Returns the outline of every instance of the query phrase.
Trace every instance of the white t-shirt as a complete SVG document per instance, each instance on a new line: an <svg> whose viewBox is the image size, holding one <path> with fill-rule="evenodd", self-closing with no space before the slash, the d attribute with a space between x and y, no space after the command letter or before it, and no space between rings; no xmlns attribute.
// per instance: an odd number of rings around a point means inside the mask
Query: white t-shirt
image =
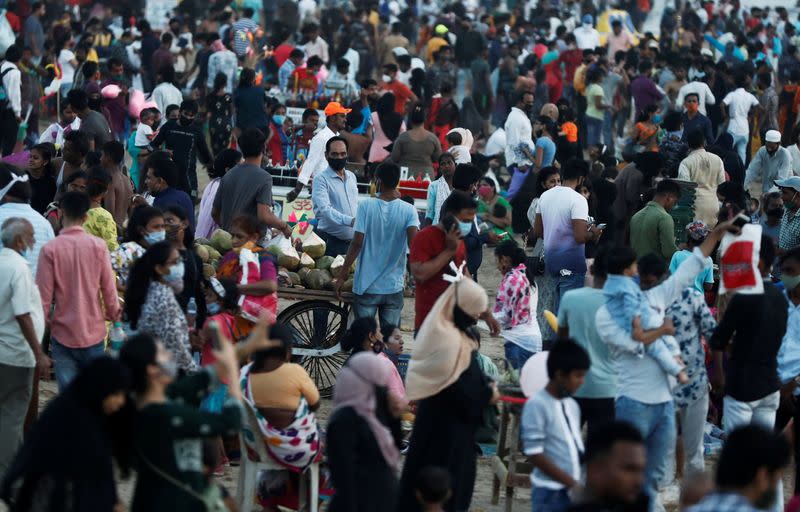
<svg viewBox="0 0 800 512"><path fill-rule="evenodd" d="M683 105L686 95L693 93L697 94L699 97L699 112L704 115L707 115L706 105L715 105L716 99L708 86L705 82L693 81L686 84L680 88L675 104L684 110Z"/></svg>
<svg viewBox="0 0 800 512"><path fill-rule="evenodd" d="M70 62L71 60L75 60L75 54L70 50L65 48L59 53L58 62L62 70L62 83L66 84L74 82L75 68Z"/></svg>
<svg viewBox="0 0 800 512"><path fill-rule="evenodd" d="M586 273L585 244L576 244L572 224L572 220L588 220L589 215L587 199L570 187L557 186L541 194L536 210L536 214L542 217L545 260L546 271L557 276L563 268L574 273Z"/></svg>
<svg viewBox="0 0 800 512"><path fill-rule="evenodd" d="M136 133L135 140L135 146L141 148L149 146L154 134L153 128L144 123L139 123Z"/></svg>
<svg viewBox="0 0 800 512"><path fill-rule="evenodd" d="M728 109L728 114L730 119L727 131L732 135L747 136L749 132L748 114L751 108L759 105L757 98L742 88L739 88L727 94L723 101Z"/></svg>

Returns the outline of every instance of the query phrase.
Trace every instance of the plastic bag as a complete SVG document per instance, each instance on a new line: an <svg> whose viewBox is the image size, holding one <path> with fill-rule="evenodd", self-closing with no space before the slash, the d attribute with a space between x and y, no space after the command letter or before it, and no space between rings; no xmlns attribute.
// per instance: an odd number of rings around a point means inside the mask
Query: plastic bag
<svg viewBox="0 0 800 512"><path fill-rule="evenodd" d="M721 294L732 292L750 294L761 294L764 290L762 277L758 268L762 230L761 225L751 224L746 224L739 235L734 235L730 233L726 233L722 240L720 250L720 274L721 278L720 289Z"/></svg>
<svg viewBox="0 0 800 512"><path fill-rule="evenodd" d="M274 323L277 310L277 298L274 293L269 295L257 296L241 294L239 299L240 313L242 317L255 323L263 311L267 311L270 315L270 324ZM241 279L239 284L245 285L257 282L260 278L261 270L259 256L245 245L239 252L239 260L241 271Z"/></svg>
<svg viewBox="0 0 800 512"><path fill-rule="evenodd" d="M8 47L14 44L16 39L12 28L5 15L6 13L6 9L0 9L0 55L5 56L5 53Z"/></svg>

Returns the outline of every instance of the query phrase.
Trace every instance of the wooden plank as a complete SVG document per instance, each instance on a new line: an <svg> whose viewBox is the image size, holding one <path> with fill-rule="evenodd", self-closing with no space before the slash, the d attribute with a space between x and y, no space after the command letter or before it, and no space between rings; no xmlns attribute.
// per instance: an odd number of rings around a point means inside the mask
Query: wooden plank
<svg viewBox="0 0 800 512"><path fill-rule="evenodd" d="M280 299L293 300L324 300L334 302L340 302L333 291L327 290L315 290L280 287L278 289L278 296ZM341 302L348 303L352 303L354 299L354 294L347 292L343 292L341 295Z"/></svg>

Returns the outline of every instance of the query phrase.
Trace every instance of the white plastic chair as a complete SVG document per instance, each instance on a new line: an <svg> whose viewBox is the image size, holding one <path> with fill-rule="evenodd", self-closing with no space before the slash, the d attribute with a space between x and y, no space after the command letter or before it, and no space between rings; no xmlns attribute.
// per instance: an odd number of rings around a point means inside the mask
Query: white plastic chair
<svg viewBox="0 0 800 512"><path fill-rule="evenodd" d="M258 480L258 475L261 470L279 470L288 471L285 467L275 461L267 451L263 436L259 427L253 406L245 400L243 404L245 415L240 436L241 461L237 489L237 500L240 505L240 512L252 512L254 508L254 497ZM307 510L311 512L318 512L319 502L319 462L314 462L300 475L299 498L299 510ZM254 450L258 457L257 461L249 460L247 446Z"/></svg>

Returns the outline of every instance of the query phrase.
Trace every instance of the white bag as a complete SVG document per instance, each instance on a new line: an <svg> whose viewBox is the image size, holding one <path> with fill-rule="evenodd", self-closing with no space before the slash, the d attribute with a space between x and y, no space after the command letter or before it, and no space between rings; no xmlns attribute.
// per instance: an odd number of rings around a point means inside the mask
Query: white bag
<svg viewBox="0 0 800 512"><path fill-rule="evenodd" d="M0 9L0 56L4 57L7 48L14 44L16 38L8 20L5 15L6 13L6 9Z"/></svg>
<svg viewBox="0 0 800 512"><path fill-rule="evenodd" d="M720 294L731 292L750 294L761 294L764 290L762 277L758 268L762 230L762 226L755 224L745 224L738 236L731 233L726 233L721 242L720 251Z"/></svg>

